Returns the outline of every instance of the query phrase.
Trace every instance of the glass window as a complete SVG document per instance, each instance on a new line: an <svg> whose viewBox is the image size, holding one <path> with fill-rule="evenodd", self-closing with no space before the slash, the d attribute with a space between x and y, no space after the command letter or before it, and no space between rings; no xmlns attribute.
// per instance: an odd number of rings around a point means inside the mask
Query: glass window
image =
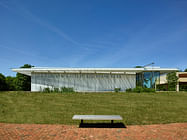
<svg viewBox="0 0 187 140"><path fill-rule="evenodd" d="M139 86L145 87L148 88L155 88L155 84L158 83L159 83L160 79L160 72L143 72L141 73L137 73L136 76L136 85Z"/></svg>
<svg viewBox="0 0 187 140"><path fill-rule="evenodd" d="M143 73L144 77L143 82L143 86L147 88L152 88L152 72L145 72Z"/></svg>

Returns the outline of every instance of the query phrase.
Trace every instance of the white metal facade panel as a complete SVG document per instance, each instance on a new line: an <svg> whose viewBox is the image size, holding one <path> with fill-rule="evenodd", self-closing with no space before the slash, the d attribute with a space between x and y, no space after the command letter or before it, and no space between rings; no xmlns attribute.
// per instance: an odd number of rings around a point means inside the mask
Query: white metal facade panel
<svg viewBox="0 0 187 140"><path fill-rule="evenodd" d="M79 73L74 74L58 73L32 73L31 76L31 91L40 91L47 87L52 88L56 88L67 87L72 88L76 91L81 92L99 92L110 91L114 91L114 88L121 88L122 91L124 91L128 88L135 88L136 86L136 75L134 74L93 74Z"/></svg>

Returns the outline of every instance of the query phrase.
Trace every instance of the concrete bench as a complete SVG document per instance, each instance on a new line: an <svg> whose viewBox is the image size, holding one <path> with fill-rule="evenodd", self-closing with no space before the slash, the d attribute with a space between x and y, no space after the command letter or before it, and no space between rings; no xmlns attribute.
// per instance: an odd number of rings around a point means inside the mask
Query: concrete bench
<svg viewBox="0 0 187 140"><path fill-rule="evenodd" d="M114 120L123 120L123 118L119 115L75 115L71 118L74 120L81 120L81 123L83 123L83 120L111 120L111 122L112 124Z"/></svg>

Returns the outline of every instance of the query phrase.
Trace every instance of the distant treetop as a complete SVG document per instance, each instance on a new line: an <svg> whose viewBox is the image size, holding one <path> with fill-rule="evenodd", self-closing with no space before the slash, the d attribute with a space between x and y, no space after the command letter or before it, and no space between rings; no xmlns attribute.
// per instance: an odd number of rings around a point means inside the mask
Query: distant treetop
<svg viewBox="0 0 187 140"><path fill-rule="evenodd" d="M143 68L143 66L135 66L135 68Z"/></svg>
<svg viewBox="0 0 187 140"><path fill-rule="evenodd" d="M29 64L25 64L19 68L28 68L35 67Z"/></svg>

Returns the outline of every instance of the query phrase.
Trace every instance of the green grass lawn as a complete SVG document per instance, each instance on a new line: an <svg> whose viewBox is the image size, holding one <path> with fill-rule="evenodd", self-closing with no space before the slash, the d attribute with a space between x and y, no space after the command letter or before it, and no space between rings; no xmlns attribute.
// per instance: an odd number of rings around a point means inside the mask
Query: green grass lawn
<svg viewBox="0 0 187 140"><path fill-rule="evenodd" d="M168 123L183 122L187 122L187 93L174 93L176 92L170 93L42 93L20 92L0 92L0 123L25 123L48 124L77 124L81 121L75 121L71 119L74 114L83 114L112 115L120 115L124 118L123 123L128 125L135 124L153 124Z"/></svg>

